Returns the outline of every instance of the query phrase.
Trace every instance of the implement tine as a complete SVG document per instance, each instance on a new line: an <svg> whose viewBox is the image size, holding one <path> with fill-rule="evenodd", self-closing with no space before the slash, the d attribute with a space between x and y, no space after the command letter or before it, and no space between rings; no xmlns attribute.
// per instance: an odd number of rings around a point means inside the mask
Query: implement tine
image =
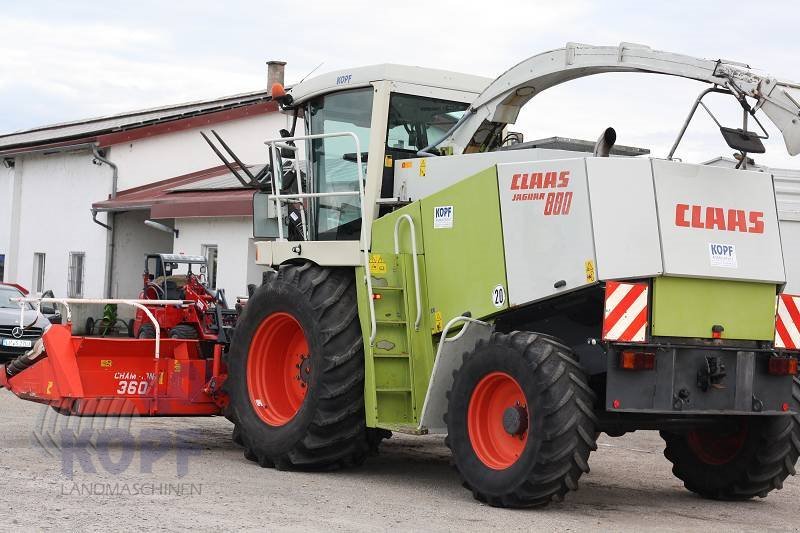
<svg viewBox="0 0 800 533"><path fill-rule="evenodd" d="M200 133L205 140L218 157L244 187L253 187L253 184L246 181L239 173L236 169L224 156L208 137L205 133L201 131Z"/></svg>
<svg viewBox="0 0 800 533"><path fill-rule="evenodd" d="M255 181L255 178L249 170L239 159L236 155L227 145L221 137L216 131L212 129L211 132L215 136L222 146L239 166L243 171L250 179L251 181Z"/></svg>

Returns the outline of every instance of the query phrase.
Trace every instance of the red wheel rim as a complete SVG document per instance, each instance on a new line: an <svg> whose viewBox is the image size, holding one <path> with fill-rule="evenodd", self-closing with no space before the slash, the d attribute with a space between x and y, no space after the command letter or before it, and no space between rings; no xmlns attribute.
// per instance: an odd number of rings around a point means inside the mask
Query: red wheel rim
<svg viewBox="0 0 800 533"><path fill-rule="evenodd" d="M482 463L493 470L503 470L513 465L521 455L527 443L530 418L524 393L516 380L505 372L493 372L481 379L474 389L468 406L467 419L468 434L473 450ZM504 416L509 408L517 410L522 424L515 434L510 433L504 425Z"/></svg>
<svg viewBox="0 0 800 533"><path fill-rule="evenodd" d="M747 426L743 424L739 431L727 434L721 434L706 430L694 430L688 433L687 438L687 442L690 448L697 458L704 463L711 465L723 465L729 463L738 455L745 443L747 435Z"/></svg>
<svg viewBox="0 0 800 533"><path fill-rule="evenodd" d="M266 318L259 326L252 339L248 355L247 370L247 383L250 400L255 411L264 422L273 426L282 426L292 420L299 410L307 394L307 382L311 370L308 359L308 344L302 327L294 317L286 313L275 313Z"/></svg>

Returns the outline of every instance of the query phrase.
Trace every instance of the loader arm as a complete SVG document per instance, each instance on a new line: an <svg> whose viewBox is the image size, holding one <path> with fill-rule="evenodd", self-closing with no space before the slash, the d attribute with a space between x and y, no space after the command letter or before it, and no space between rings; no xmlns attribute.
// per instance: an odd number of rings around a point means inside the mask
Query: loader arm
<svg viewBox="0 0 800 533"><path fill-rule="evenodd" d="M623 43L615 47L568 43L565 47L533 56L516 65L501 75L484 90L472 104L467 115L440 143L453 146L455 153L461 153L469 146L480 126L486 121L503 124L512 124L516 121L521 108L536 95L551 87L585 76L610 72L638 72L671 75L725 87L740 96L748 96L756 100L754 110L761 109L782 133L789 155L800 154L800 85L790 82L780 81L767 75L755 74L747 65L723 60L709 60L656 50L639 44Z"/></svg>

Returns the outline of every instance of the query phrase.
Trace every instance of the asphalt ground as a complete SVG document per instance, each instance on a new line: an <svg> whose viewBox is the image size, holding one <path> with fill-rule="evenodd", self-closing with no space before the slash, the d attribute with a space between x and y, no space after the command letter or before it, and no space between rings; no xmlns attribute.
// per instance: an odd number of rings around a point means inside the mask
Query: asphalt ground
<svg viewBox="0 0 800 533"><path fill-rule="evenodd" d="M382 444L381 453L357 469L325 473L284 472L261 468L244 458L241 449L230 440L231 424L223 418L166 418L134 419L116 429L111 422L63 417L40 405L19 400L0 389L0 530L72 530L97 531L164 530L224 531L238 530L319 531L520 531L644 531L754 531L799 529L800 479L790 478L782 489L764 499L735 503L706 501L685 490L662 455L663 443L656 432L638 432L618 438L601 437L597 451L590 458L591 472L581 478L580 489L561 502L536 510L503 510L480 504L461 486L441 437L417 437L397 435Z"/></svg>

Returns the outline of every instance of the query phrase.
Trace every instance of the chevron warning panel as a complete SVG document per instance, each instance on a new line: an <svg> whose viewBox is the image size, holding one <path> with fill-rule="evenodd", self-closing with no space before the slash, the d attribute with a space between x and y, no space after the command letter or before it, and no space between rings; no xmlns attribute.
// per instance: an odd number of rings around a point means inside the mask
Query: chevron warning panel
<svg viewBox="0 0 800 533"><path fill-rule="evenodd" d="M630 342L644 342L646 338L646 332L648 320L648 283L629 283L608 281L606 285L603 331L603 340Z"/></svg>

